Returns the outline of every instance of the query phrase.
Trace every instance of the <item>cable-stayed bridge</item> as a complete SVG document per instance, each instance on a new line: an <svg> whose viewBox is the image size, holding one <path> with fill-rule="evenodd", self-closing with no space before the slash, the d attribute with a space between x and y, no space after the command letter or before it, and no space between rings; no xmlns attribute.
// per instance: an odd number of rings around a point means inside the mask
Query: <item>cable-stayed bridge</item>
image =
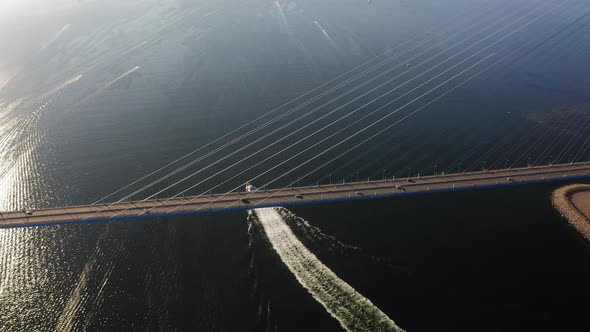
<svg viewBox="0 0 590 332"><path fill-rule="evenodd" d="M88 205L2 213L2 227L144 218L270 206L280 206L466 189L568 179L587 176L588 170L588 152L590 148L590 95L583 92L582 100L574 105L567 103L577 90L565 88L560 93L566 103L559 107L552 105L515 123L513 114L489 119L475 110L457 117L456 123L444 123L445 115L431 116L438 104L448 102L449 97L472 84L485 85L492 73L505 75L509 64L525 64L538 55L547 69L561 58L589 44L590 4L583 1L544 1L532 7L516 3L512 9L492 3L461 13L455 19L396 46L299 97L245 124ZM449 128L436 135L425 129L420 117ZM251 181L261 189L250 193L239 193ZM583 73L581 81L571 82L574 87L585 86ZM300 182L317 185L300 186ZM501 110L495 114L510 114Z"/></svg>
<svg viewBox="0 0 590 332"><path fill-rule="evenodd" d="M165 200L128 201L111 204L96 204L27 211L6 212L1 214L0 228L31 226L39 226L85 222L95 222L189 215L217 212L245 210L266 207L279 207L310 204L329 203L410 195L458 191L505 186L509 186L590 178L590 162L580 163L531 167L490 171L485 171L410 178L380 180L287 188L271 190L259 190L248 192L199 196L189 196Z"/></svg>

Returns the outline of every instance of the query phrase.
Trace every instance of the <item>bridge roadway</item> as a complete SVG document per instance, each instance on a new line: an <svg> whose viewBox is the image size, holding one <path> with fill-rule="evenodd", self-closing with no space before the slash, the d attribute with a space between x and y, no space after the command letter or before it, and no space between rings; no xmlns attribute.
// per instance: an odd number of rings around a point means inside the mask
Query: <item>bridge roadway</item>
<svg viewBox="0 0 590 332"><path fill-rule="evenodd" d="M163 203L166 200L130 201L112 204L85 205L42 209L32 211L32 215L27 215L24 211L0 212L0 228L54 225L60 224L138 219L178 215L189 215L202 213L250 209L255 207L288 206L363 199L453 191L531 183L561 181L582 178L590 178L590 162L580 163L464 173L408 178L301 187L279 190L263 190L247 193L216 194L203 196L196 196L171 199ZM400 190L395 186L403 186L405 190ZM247 198L247 204L241 199ZM300 199L294 196L301 194ZM149 214L144 212L149 209Z"/></svg>

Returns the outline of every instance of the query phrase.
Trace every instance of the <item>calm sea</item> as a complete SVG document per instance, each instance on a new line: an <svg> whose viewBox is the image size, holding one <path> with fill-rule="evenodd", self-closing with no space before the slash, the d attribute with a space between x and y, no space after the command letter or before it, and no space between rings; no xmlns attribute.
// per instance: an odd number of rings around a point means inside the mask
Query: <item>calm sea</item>
<svg viewBox="0 0 590 332"><path fill-rule="evenodd" d="M590 6L584 1L391 1L335 0L315 1L229 0L215 1L145 0L93 2L54 0L40 6L26 0L0 5L0 210L13 210L90 203L103 198L109 202L128 196L134 199L231 191L253 178L255 185L274 187L424 174L590 159L587 147L589 110ZM297 218L286 220L296 235L323 263L407 331L585 331L587 302L590 298L590 247L552 208L548 197L557 184L550 184L292 208ZM0 230L0 331L156 330L239 331L337 331L343 328L303 287L272 248L261 227L243 212L141 221ZM132 185L126 185L197 149L192 155Z"/></svg>

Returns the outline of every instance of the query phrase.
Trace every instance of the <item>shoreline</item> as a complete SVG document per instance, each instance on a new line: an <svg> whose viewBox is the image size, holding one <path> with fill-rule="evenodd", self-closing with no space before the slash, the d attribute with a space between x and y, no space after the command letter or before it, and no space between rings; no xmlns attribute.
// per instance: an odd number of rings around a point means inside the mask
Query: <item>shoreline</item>
<svg viewBox="0 0 590 332"><path fill-rule="evenodd" d="M584 206L585 207L576 206L574 196L577 194L585 194L590 196L590 184L573 184L555 190L552 194L552 204L568 222L572 226L587 240L590 241L590 215L584 213L590 211L590 207ZM579 202L583 200L575 199Z"/></svg>

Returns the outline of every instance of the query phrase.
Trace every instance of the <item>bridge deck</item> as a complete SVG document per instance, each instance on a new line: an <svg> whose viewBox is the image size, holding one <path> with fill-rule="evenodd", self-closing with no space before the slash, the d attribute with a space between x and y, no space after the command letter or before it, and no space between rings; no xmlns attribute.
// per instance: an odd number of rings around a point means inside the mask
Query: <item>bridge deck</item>
<svg viewBox="0 0 590 332"><path fill-rule="evenodd" d="M514 169L430 176L411 179L384 180L302 187L280 190L264 190L248 193L233 193L225 195L219 194L178 198L168 200L162 199L137 202L124 202L112 204L85 205L34 210L31 216L22 211L4 212L0 214L0 228L32 226L131 219L151 218L159 216L182 215L221 211L250 209L255 207L284 206L328 202L353 199L366 199L370 198L433 192L471 189L491 186L514 185L542 181L556 181L590 176L590 162ZM399 185L405 186L404 192L395 187ZM301 194L303 198L296 198L295 194ZM242 198L247 198L248 203L243 203ZM149 210L149 215L144 211Z"/></svg>

